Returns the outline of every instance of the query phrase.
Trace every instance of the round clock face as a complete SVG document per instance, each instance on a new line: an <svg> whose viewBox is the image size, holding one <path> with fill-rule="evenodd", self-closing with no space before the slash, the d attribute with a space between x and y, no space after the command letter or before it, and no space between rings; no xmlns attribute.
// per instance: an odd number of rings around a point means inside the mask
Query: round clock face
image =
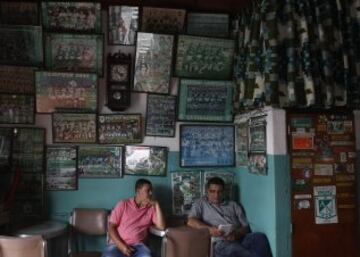
<svg viewBox="0 0 360 257"><path fill-rule="evenodd" d="M112 65L111 68L111 79L112 81L121 82L128 82L128 65L124 65L118 64L120 65Z"/></svg>

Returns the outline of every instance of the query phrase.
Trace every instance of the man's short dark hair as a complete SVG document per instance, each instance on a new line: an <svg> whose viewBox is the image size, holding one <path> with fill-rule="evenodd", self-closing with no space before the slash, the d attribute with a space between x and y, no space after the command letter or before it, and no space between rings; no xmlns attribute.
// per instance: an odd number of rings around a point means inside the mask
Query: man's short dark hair
<svg viewBox="0 0 360 257"><path fill-rule="evenodd" d="M222 186L222 189L224 189L225 185L224 180L222 178L218 177L213 177L209 179L206 186L208 189L212 183L214 185L218 185Z"/></svg>
<svg viewBox="0 0 360 257"><path fill-rule="evenodd" d="M135 191L136 191L142 187L146 184L147 184L151 187L152 187L152 183L149 180L141 178L142 179L138 179L135 184Z"/></svg>

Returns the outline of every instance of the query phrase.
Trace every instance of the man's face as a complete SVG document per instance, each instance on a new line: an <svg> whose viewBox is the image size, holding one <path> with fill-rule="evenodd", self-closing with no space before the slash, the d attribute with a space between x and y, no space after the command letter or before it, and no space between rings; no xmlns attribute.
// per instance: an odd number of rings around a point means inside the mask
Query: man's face
<svg viewBox="0 0 360 257"><path fill-rule="evenodd" d="M136 195L138 198L138 199L142 200L151 199L152 193L152 186L148 184L144 184L143 186L138 189L137 188Z"/></svg>
<svg viewBox="0 0 360 257"><path fill-rule="evenodd" d="M220 185L214 184L210 184L207 190L207 195L208 199L211 203L215 203L217 204L222 202L223 198L223 187Z"/></svg>

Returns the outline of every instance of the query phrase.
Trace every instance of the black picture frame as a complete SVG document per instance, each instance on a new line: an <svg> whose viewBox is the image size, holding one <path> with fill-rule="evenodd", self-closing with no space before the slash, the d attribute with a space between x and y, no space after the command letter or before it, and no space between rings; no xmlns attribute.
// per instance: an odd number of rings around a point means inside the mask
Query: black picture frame
<svg viewBox="0 0 360 257"><path fill-rule="evenodd" d="M0 124L35 124L35 96L30 94L0 94Z"/></svg>

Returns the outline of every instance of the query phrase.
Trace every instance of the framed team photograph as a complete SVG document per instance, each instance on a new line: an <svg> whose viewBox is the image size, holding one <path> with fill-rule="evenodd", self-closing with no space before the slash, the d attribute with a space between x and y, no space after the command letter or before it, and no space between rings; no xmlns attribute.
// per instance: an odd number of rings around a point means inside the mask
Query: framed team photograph
<svg viewBox="0 0 360 257"><path fill-rule="evenodd" d="M76 2L53 1L49 2L42 2L42 16L43 26L45 30L55 32L69 32L92 33L101 33L101 4L98 2Z"/></svg>
<svg viewBox="0 0 360 257"><path fill-rule="evenodd" d="M235 85L232 81L218 81L185 79L181 79L179 88L178 115L178 120L183 121L202 121L225 122L233 122L233 117L232 104Z"/></svg>
<svg viewBox="0 0 360 257"><path fill-rule="evenodd" d="M180 127L180 167L229 167L235 165L234 130L234 125L188 125L182 124Z"/></svg>
<svg viewBox="0 0 360 257"><path fill-rule="evenodd" d="M124 174L129 175L155 176L166 176L167 160L168 147L150 146L143 146L127 145L125 148Z"/></svg>
<svg viewBox="0 0 360 257"><path fill-rule="evenodd" d="M39 4L36 2L28 2L22 1L24 2L8 1L0 1L0 24L13 25L39 25Z"/></svg>
<svg viewBox="0 0 360 257"><path fill-rule="evenodd" d="M163 95L155 94L147 94L147 105L145 131L145 135L149 136L170 137L174 137L176 129L176 96Z"/></svg>
<svg viewBox="0 0 360 257"><path fill-rule="evenodd" d="M97 108L97 101L98 97L97 93L98 89L98 81L96 73L84 73L62 72L42 71L38 71L35 73L36 89L36 108L38 113L52 113L56 111L63 112L96 112Z"/></svg>
<svg viewBox="0 0 360 257"><path fill-rule="evenodd" d="M38 67L43 65L43 51L42 30L41 26L4 25L0 25L0 35L1 41L6 43L0 44L0 64L12 65L27 66L33 66Z"/></svg>
<svg viewBox="0 0 360 257"><path fill-rule="evenodd" d="M20 94L0 94L0 124L35 124L35 102L34 95Z"/></svg>
<svg viewBox="0 0 360 257"><path fill-rule="evenodd" d="M175 71L175 76L181 77L210 79L226 80L231 79L233 66L234 46L235 48L234 40L229 39L213 38L196 36L186 35L179 35L178 37L176 54Z"/></svg>
<svg viewBox="0 0 360 257"><path fill-rule="evenodd" d="M123 147L119 146L110 146L88 145L83 145L78 147L78 176L81 178L99 178L118 177L122 177L122 167L123 169L122 161Z"/></svg>
<svg viewBox="0 0 360 257"><path fill-rule="evenodd" d="M187 15L187 22L186 33L190 35L204 36L215 37L220 37L225 38L229 36L229 14L213 13L209 13L189 12Z"/></svg>
<svg viewBox="0 0 360 257"><path fill-rule="evenodd" d="M54 143L96 143L96 114L90 113L53 113L52 116L53 140Z"/></svg>
<svg viewBox="0 0 360 257"><path fill-rule="evenodd" d="M50 33L45 35L45 64L46 68L55 71L68 71L77 72L96 73L101 77L103 73L103 35L99 34L91 34L87 35L83 34L72 34Z"/></svg>
<svg viewBox="0 0 360 257"><path fill-rule="evenodd" d="M142 92L147 92L163 94L168 94L170 91L170 84L172 61L174 35L156 34L139 32L137 35L135 61L134 82L133 91Z"/></svg>
<svg viewBox="0 0 360 257"><path fill-rule="evenodd" d="M38 69L34 67L16 66L0 65L0 93L21 94L35 94L35 85L34 72Z"/></svg>
<svg viewBox="0 0 360 257"><path fill-rule="evenodd" d="M142 130L142 121L141 114L110 114L106 115L98 115L98 142L104 144L122 144L141 143L143 139Z"/></svg>
<svg viewBox="0 0 360 257"><path fill-rule="evenodd" d="M138 31L139 11L139 7L135 6L115 5L110 5L108 8L108 44L113 45L135 45L136 32Z"/></svg>
<svg viewBox="0 0 360 257"><path fill-rule="evenodd" d="M142 7L141 27L141 31L146 32L158 33L173 34L178 34L183 32L186 13L186 10L182 9L159 8L151 7Z"/></svg>
<svg viewBox="0 0 360 257"><path fill-rule="evenodd" d="M46 190L77 190L78 179L77 174L77 150L76 146L48 146L46 154Z"/></svg>

